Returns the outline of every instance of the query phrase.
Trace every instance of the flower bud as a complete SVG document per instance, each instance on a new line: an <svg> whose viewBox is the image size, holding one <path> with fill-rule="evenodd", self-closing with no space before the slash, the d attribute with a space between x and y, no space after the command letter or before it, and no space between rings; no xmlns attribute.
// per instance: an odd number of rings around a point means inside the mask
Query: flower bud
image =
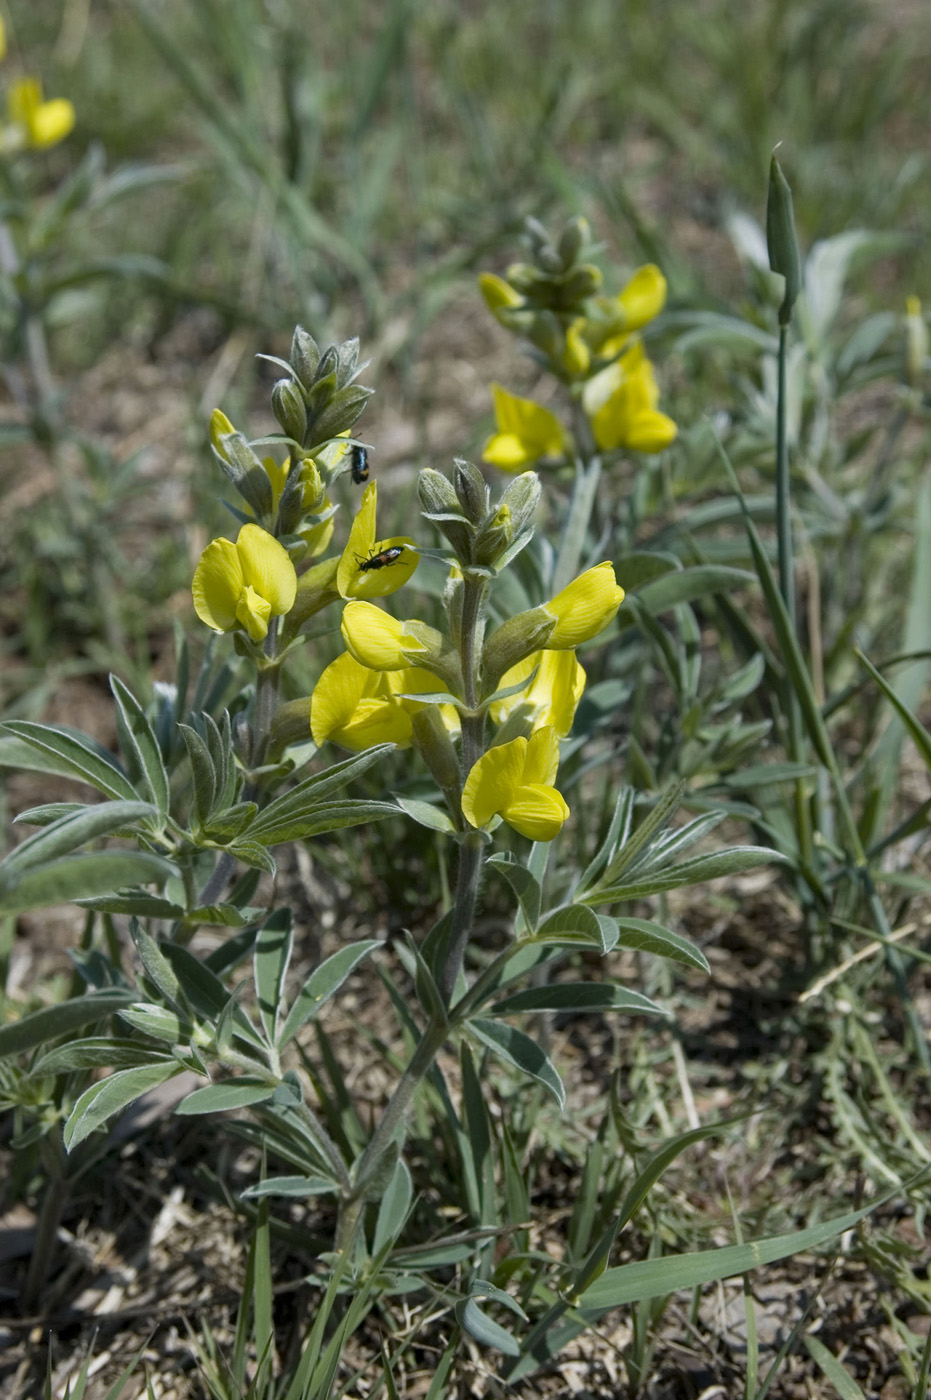
<svg viewBox="0 0 931 1400"><path fill-rule="evenodd" d="M795 227L793 201L790 187L774 154L771 159L766 211L767 246L771 271L785 277L784 297L778 313L780 328L789 325L793 306L801 286L801 261Z"/></svg>
<svg viewBox="0 0 931 1400"><path fill-rule="evenodd" d="M526 471L514 478L507 486L501 497L501 506L506 506L510 514L514 535L521 533L533 520L540 498L542 489L539 477L536 472Z"/></svg>
<svg viewBox="0 0 931 1400"><path fill-rule="evenodd" d="M928 330L922 314L921 302L917 296L909 296L906 300L905 330L906 334L906 380L913 389L919 387L924 377L925 365L929 351L929 339Z"/></svg>
<svg viewBox="0 0 931 1400"><path fill-rule="evenodd" d="M299 444L303 443L307 425L307 412L301 392L293 380L284 378L276 382L271 392L272 409L275 417L286 435Z"/></svg>
<svg viewBox="0 0 931 1400"><path fill-rule="evenodd" d="M235 429L228 417L217 407L212 413L209 426L210 441L214 451L225 462L229 463L229 455L222 442L223 436L235 433Z"/></svg>
<svg viewBox="0 0 931 1400"><path fill-rule="evenodd" d="M285 623L285 634L288 639L295 636L305 622L340 596L336 584L336 576L339 562L338 557L321 561L302 574L298 581L296 599Z"/></svg>
<svg viewBox="0 0 931 1400"><path fill-rule="evenodd" d="M468 520L477 525L481 522L488 508L488 491L482 474L476 467L460 457L454 464L454 482L456 494L460 508Z"/></svg>
<svg viewBox="0 0 931 1400"><path fill-rule="evenodd" d="M515 533L510 511L507 505L502 503L486 525L476 535L473 553L473 562L480 566L493 568L499 559L509 547L515 538Z"/></svg>
<svg viewBox="0 0 931 1400"><path fill-rule="evenodd" d="M290 352L290 363L298 379L305 390L309 390L315 379L320 359L320 352L315 340L303 327L297 325L293 335Z"/></svg>
<svg viewBox="0 0 931 1400"><path fill-rule="evenodd" d="M459 781L459 763L457 754L449 733L437 706L430 704L416 711L411 717L413 743L423 758L432 776L444 792L456 791Z"/></svg>
<svg viewBox="0 0 931 1400"><path fill-rule="evenodd" d="M558 242L557 249L563 270L568 271L576 261L580 253L588 246L590 239L590 232L587 220L582 216L576 216L568 221L561 232Z"/></svg>
<svg viewBox="0 0 931 1400"><path fill-rule="evenodd" d="M486 697L494 693L502 676L532 653L546 648L555 624L553 616L544 608L536 608L518 614L508 619L489 637L484 646L482 656L482 688Z"/></svg>

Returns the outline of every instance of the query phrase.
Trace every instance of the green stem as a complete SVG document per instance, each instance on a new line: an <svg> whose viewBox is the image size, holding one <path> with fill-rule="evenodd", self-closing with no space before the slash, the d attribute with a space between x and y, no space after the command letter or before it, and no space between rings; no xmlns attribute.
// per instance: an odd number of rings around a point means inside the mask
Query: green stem
<svg viewBox="0 0 931 1400"><path fill-rule="evenodd" d="M778 355L778 379L776 425L776 514L778 566L780 588L793 629L797 637L790 475L787 435L787 347L788 327L780 324ZM794 784L794 802L796 834L800 867L807 871L814 869L814 850L811 811L803 778L797 778ZM787 745L790 762L805 763L805 741L800 706L790 680L787 675L785 697L787 725Z"/></svg>

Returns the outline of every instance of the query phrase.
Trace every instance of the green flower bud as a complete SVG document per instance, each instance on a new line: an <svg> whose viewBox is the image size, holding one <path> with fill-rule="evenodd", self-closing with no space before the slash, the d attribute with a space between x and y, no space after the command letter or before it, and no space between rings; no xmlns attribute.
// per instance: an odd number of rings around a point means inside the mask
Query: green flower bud
<svg viewBox="0 0 931 1400"><path fill-rule="evenodd" d="M425 468L419 473L418 484L418 493L424 511L434 516L451 513L458 516L460 512L459 500L452 485L444 475L432 468Z"/></svg>
<svg viewBox="0 0 931 1400"><path fill-rule="evenodd" d="M536 472L527 471L514 478L507 486L501 497L501 505L506 506L510 514L514 536L521 532L530 524L536 511L541 495L541 482Z"/></svg>
<svg viewBox="0 0 931 1400"><path fill-rule="evenodd" d="M326 606L340 597L336 582L339 558L335 557L320 562L303 573L298 580L295 601L285 620L284 633L286 639L290 639L296 635L304 623Z"/></svg>
<svg viewBox="0 0 931 1400"><path fill-rule="evenodd" d="M780 328L789 325L793 306L801 287L801 262L795 227L793 201L790 187L774 154L771 159L766 214L767 248L771 270L785 278L784 296L778 314Z"/></svg>
<svg viewBox="0 0 931 1400"><path fill-rule="evenodd" d="M309 390L315 379L320 359L320 352L315 340L303 327L297 326L293 335L290 353L290 362L298 379L305 390Z"/></svg>
<svg viewBox="0 0 931 1400"><path fill-rule="evenodd" d="M307 413L302 394L294 380L284 378L277 381L273 387L271 397L273 413L286 435L298 443L303 443L307 422Z"/></svg>
<svg viewBox="0 0 931 1400"><path fill-rule="evenodd" d="M422 756L432 776L444 792L457 791L459 780L459 760L448 730L436 705L427 705L412 714L411 721L413 743Z"/></svg>
<svg viewBox="0 0 931 1400"><path fill-rule="evenodd" d="M592 264L582 264L575 267L562 282L560 300L560 307L564 310L573 310L581 303L593 296L601 289L603 277L599 268Z"/></svg>
<svg viewBox="0 0 931 1400"><path fill-rule="evenodd" d="M555 618L543 608L536 608L507 619L488 639L482 652L482 687L486 696L494 693L502 676L531 653L545 648L548 639L556 624Z"/></svg>
<svg viewBox="0 0 931 1400"><path fill-rule="evenodd" d="M456 494L460 508L468 520L477 525L481 522L488 508L488 490L481 472L473 465L459 457L454 464L454 482Z"/></svg>
<svg viewBox="0 0 931 1400"><path fill-rule="evenodd" d="M563 270L568 271L575 263L580 253L590 244L590 232L587 220L581 216L576 216L568 221L560 235L557 247Z"/></svg>
<svg viewBox="0 0 931 1400"><path fill-rule="evenodd" d="M487 567L492 568L513 542L515 534L511 513L507 505L502 503L486 525L480 529L476 536L473 553L474 563Z"/></svg>

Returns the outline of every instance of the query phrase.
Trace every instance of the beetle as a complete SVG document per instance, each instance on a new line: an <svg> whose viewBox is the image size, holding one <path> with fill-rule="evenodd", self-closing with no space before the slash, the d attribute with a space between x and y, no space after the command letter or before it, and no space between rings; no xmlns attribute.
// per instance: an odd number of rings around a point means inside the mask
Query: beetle
<svg viewBox="0 0 931 1400"><path fill-rule="evenodd" d="M359 444L353 444L351 450L351 477L353 484L358 485L364 484L368 480L369 472L367 449Z"/></svg>
<svg viewBox="0 0 931 1400"><path fill-rule="evenodd" d="M404 545L395 545L387 548L367 559L358 562L358 568L360 572L375 571L392 564L404 553Z"/></svg>

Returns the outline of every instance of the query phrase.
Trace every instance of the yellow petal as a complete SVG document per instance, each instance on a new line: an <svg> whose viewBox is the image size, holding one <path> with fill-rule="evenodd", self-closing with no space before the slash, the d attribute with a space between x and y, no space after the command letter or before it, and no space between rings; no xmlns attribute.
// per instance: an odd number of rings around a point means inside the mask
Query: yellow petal
<svg viewBox="0 0 931 1400"><path fill-rule="evenodd" d="M415 651L426 650L412 637L407 636L404 625L381 608L364 601L352 601L347 604L343 611L341 630L346 648L360 664L377 671L394 671L408 666L411 662L402 647Z"/></svg>
<svg viewBox="0 0 931 1400"><path fill-rule="evenodd" d="M530 463L537 460L537 456L531 454L523 440L514 433L496 433L487 439L482 451L482 460L491 465L497 466L500 470L517 473L522 471Z"/></svg>
<svg viewBox="0 0 931 1400"><path fill-rule="evenodd" d="M241 562L244 581L269 603L271 615L277 616L287 613L294 604L297 585L296 571L285 548L269 533L256 524L246 524L241 529L237 538L236 547Z"/></svg>
<svg viewBox="0 0 931 1400"><path fill-rule="evenodd" d="M526 689L495 703L491 708L492 720L501 725L516 706L521 704L529 707L530 721L534 729L551 724L559 736L565 738L571 729L575 713L586 683L586 674L572 650L544 650L532 654L506 672L499 683L499 689L504 690L516 685L536 669L537 674Z"/></svg>
<svg viewBox="0 0 931 1400"><path fill-rule="evenodd" d="M657 411L647 411L633 418L629 425L625 446L631 450L652 454L662 451L674 441L677 435L677 425L669 416Z"/></svg>
<svg viewBox="0 0 931 1400"><path fill-rule="evenodd" d="M334 533L335 521L334 516L330 515L324 520L315 525L304 528L299 531L300 536L306 542L309 557L316 557L321 554L327 549Z"/></svg>
<svg viewBox="0 0 931 1400"><path fill-rule="evenodd" d="M357 752L381 743L392 743L401 748L409 747L412 736L411 718L401 705L390 700L362 700L349 721L330 735L331 741Z"/></svg>
<svg viewBox="0 0 931 1400"><path fill-rule="evenodd" d="M518 738L507 743L491 748L473 766L464 785L462 797L462 810L467 822L476 827L484 827L513 800L522 777L527 744L526 739Z"/></svg>
<svg viewBox="0 0 931 1400"><path fill-rule="evenodd" d="M377 498L377 481L372 481L364 489L359 506L351 525L348 539L337 572L337 587L342 597L346 598L354 596L350 590L357 576L359 563L372 555L375 541Z"/></svg>
<svg viewBox="0 0 931 1400"><path fill-rule="evenodd" d="M667 282L659 268L653 264L648 264L639 269L617 297L617 301L624 313L624 328L628 331L639 329L657 316L664 308L667 292Z"/></svg>
<svg viewBox="0 0 931 1400"><path fill-rule="evenodd" d="M555 780L559 759L559 744L555 729L551 726L545 726L535 731L528 742L528 748L526 753L522 783L551 785Z"/></svg>
<svg viewBox="0 0 931 1400"><path fill-rule="evenodd" d="M69 136L75 124L75 111L71 101L59 98L40 104L29 125L31 143L38 148L49 148Z"/></svg>
<svg viewBox="0 0 931 1400"><path fill-rule="evenodd" d="M524 784L519 787L512 801L502 812L505 821L522 835L534 841L550 841L556 837L570 814L569 808L561 794L552 786L540 784Z"/></svg>
<svg viewBox="0 0 931 1400"><path fill-rule="evenodd" d="M562 356L563 365L569 374L574 376L583 375L588 369L591 362L591 351L584 334L586 324L585 318L579 317L572 322L565 333L565 346Z"/></svg>
<svg viewBox="0 0 931 1400"><path fill-rule="evenodd" d="M566 434L558 418L547 409L531 400L510 393L498 384L492 384L496 422L498 433L490 439L483 453L483 459L509 470L517 470L545 456L562 456L566 449Z"/></svg>
<svg viewBox="0 0 931 1400"><path fill-rule="evenodd" d="M41 85L38 79L31 77L24 77L12 82L7 97L7 110L10 121L22 125L28 129L35 113L41 104Z"/></svg>
<svg viewBox="0 0 931 1400"><path fill-rule="evenodd" d="M311 732L316 743L321 744L350 721L361 701L371 674L347 653L343 653L327 666L321 675L313 692L311 702Z"/></svg>
<svg viewBox="0 0 931 1400"><path fill-rule="evenodd" d="M236 620L247 632L252 642L257 643L263 642L268 633L268 626L271 613L271 607L268 601L259 595L248 583L240 596L236 610Z"/></svg>
<svg viewBox="0 0 931 1400"><path fill-rule="evenodd" d="M545 611L556 618L556 625L547 640L547 650L571 649L601 632L613 619L624 596L624 590L617 584L612 563L605 561L579 576L544 606Z"/></svg>
<svg viewBox="0 0 931 1400"><path fill-rule="evenodd" d="M217 632L231 631L237 624L237 610L244 585L243 571L237 548L230 540L219 538L211 542L203 552L194 574L192 589L195 611L202 622Z"/></svg>
<svg viewBox="0 0 931 1400"><path fill-rule="evenodd" d="M505 280L496 274L488 273L481 273L478 282L487 307L494 313L505 307L517 307L522 305L523 299Z"/></svg>

